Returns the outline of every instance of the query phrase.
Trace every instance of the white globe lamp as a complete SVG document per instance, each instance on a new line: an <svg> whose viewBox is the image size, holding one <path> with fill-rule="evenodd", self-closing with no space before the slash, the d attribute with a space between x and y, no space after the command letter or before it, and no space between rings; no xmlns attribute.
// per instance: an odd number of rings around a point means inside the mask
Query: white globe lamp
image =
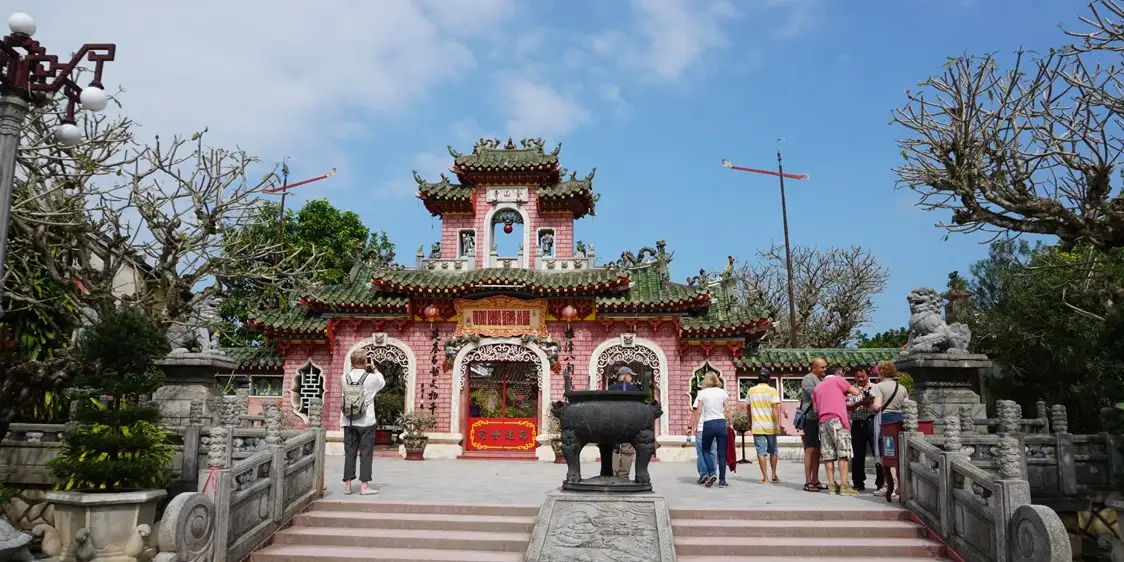
<svg viewBox="0 0 1124 562"><path fill-rule="evenodd" d="M34 35L37 29L35 20L29 15L25 13L15 13L9 17L8 22L9 29L14 33L30 36Z"/></svg>
<svg viewBox="0 0 1124 562"><path fill-rule="evenodd" d="M108 96L104 90L95 86L88 86L81 91L80 96L80 103L87 109L94 112L100 112L106 108L109 100Z"/></svg>
<svg viewBox="0 0 1124 562"><path fill-rule="evenodd" d="M55 132L55 137L58 142L65 146L73 146L81 142L83 135L82 131L75 125L70 123L63 123Z"/></svg>

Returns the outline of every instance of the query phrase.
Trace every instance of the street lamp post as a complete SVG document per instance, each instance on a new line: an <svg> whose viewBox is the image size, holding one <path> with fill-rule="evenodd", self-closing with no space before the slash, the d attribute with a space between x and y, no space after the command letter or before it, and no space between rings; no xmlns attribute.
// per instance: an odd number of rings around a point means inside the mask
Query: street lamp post
<svg viewBox="0 0 1124 562"><path fill-rule="evenodd" d="M789 345L793 348L798 347L798 342L796 320L796 311L794 289L794 277L792 263L792 257L787 216L786 196L784 182L785 178L800 180L806 180L810 177L806 174L787 174L783 172L782 154L778 149L777 154L778 168L776 172L765 170L742 167L734 165L728 160L723 159L722 163L724 167L734 170L775 176L779 177L783 225L786 255L787 285L789 316Z"/></svg>
<svg viewBox="0 0 1124 562"><path fill-rule="evenodd" d="M112 44L85 44L74 53L69 62L60 63L57 56L48 54L45 48L32 38L36 30L36 23L28 14L16 13L9 18L8 23L11 33L0 39L0 302L2 304L4 267L19 144L30 103L61 92L69 100L60 126L55 132L55 140L62 146L72 146L81 142L83 134L76 124L75 113L78 103L92 111L102 111L108 104L108 98L101 81L104 62L114 60L116 46ZM70 77L84 60L93 64L93 80L83 89ZM4 311L0 303L0 314Z"/></svg>

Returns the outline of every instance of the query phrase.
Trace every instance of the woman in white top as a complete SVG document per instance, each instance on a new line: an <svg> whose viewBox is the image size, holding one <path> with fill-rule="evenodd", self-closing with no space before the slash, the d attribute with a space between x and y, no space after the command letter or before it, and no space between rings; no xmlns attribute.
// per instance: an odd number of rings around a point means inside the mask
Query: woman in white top
<svg viewBox="0 0 1124 562"><path fill-rule="evenodd" d="M350 356L352 369L343 375L342 387L340 425L343 432L345 452L343 481L345 494L352 494L352 482L356 476L355 469L357 452L360 458L359 477L361 483L360 495L370 495L378 492L369 486L372 476L373 451L376 425L375 396L385 385L385 378L373 365L367 362L366 352L359 350ZM349 387L356 390L362 389L361 404L349 403Z"/></svg>
<svg viewBox="0 0 1124 562"><path fill-rule="evenodd" d="M701 422L702 426L701 449L706 452L716 442L717 456L703 455L708 475L699 482L709 488L717 481L719 488L728 486L725 478L726 466L727 425L731 415L727 405L728 393L721 388L717 373L708 373L704 379L704 388L697 392L690 427L694 427Z"/></svg>

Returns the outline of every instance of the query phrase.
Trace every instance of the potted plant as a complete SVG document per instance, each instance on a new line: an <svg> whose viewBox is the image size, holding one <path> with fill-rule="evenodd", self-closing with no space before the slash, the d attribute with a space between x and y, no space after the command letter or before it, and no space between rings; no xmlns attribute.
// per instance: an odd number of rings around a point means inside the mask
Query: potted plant
<svg viewBox="0 0 1124 562"><path fill-rule="evenodd" d="M737 410L732 416L731 423L732 427L741 437L741 458L737 464L745 464L751 462L746 458L745 445L745 438L746 434L751 428L751 421L745 410Z"/></svg>
<svg viewBox="0 0 1124 562"><path fill-rule="evenodd" d="M436 427L436 420L427 414L404 413L399 419L398 425L403 428L403 442L406 453L405 460L424 460L424 452L429 439L425 432Z"/></svg>
<svg viewBox="0 0 1124 562"><path fill-rule="evenodd" d="M555 456L554 464L565 464L566 462L563 453L559 422L555 415L551 413L548 430L550 437L550 444Z"/></svg>
<svg viewBox="0 0 1124 562"><path fill-rule="evenodd" d="M377 394L375 400L375 406L378 422L375 433L375 445L391 445L394 441L394 425L401 416L405 400L404 392L400 389L394 388L389 391L385 390Z"/></svg>
<svg viewBox="0 0 1124 562"><path fill-rule="evenodd" d="M104 316L80 335L77 348L78 373L74 386L102 399L85 401L90 405L74 414L76 425L63 436L63 446L56 458L49 462L57 490L48 493L47 498L55 510L55 526L62 543L62 558L70 558L80 548L88 554L91 547L99 559L113 559L125 556L124 549L139 525L153 525L159 501L168 493L163 488L174 452L158 408L143 402L163 384L164 375L154 363L169 352L164 332L148 315L136 309L123 309ZM85 528L83 544L78 544L75 537Z"/></svg>

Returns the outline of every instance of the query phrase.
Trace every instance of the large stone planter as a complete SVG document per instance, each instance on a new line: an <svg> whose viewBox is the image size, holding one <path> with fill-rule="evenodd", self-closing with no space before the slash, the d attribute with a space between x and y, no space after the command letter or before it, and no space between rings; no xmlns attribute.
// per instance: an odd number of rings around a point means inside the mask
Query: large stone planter
<svg viewBox="0 0 1124 562"><path fill-rule="evenodd" d="M125 548L129 540L135 536L140 525L148 525L150 532L155 519L158 504L168 493L163 489L110 493L60 492L48 492L47 499L54 507L55 526L61 543L61 562L77 561L76 550L81 549L95 554L97 562L135 562L134 558L125 554ZM84 529L88 539L83 542L79 535Z"/></svg>
<svg viewBox="0 0 1124 562"><path fill-rule="evenodd" d="M405 460L419 461L424 460L424 452L428 442L428 436L416 437L412 437L406 436L403 441L404 448L406 453Z"/></svg>
<svg viewBox="0 0 1124 562"><path fill-rule="evenodd" d="M563 452L568 468L562 488L568 491L628 492L652 492L648 467L656 447L654 429L655 420L662 415L662 408L656 400L647 405L648 394L644 392L588 390L565 392L568 402L554 402L552 410L560 425ZM631 444L635 450L635 481L613 475L613 452L617 444ZM580 470L580 454L585 444L596 443L600 451L601 471L599 476L583 481Z"/></svg>

